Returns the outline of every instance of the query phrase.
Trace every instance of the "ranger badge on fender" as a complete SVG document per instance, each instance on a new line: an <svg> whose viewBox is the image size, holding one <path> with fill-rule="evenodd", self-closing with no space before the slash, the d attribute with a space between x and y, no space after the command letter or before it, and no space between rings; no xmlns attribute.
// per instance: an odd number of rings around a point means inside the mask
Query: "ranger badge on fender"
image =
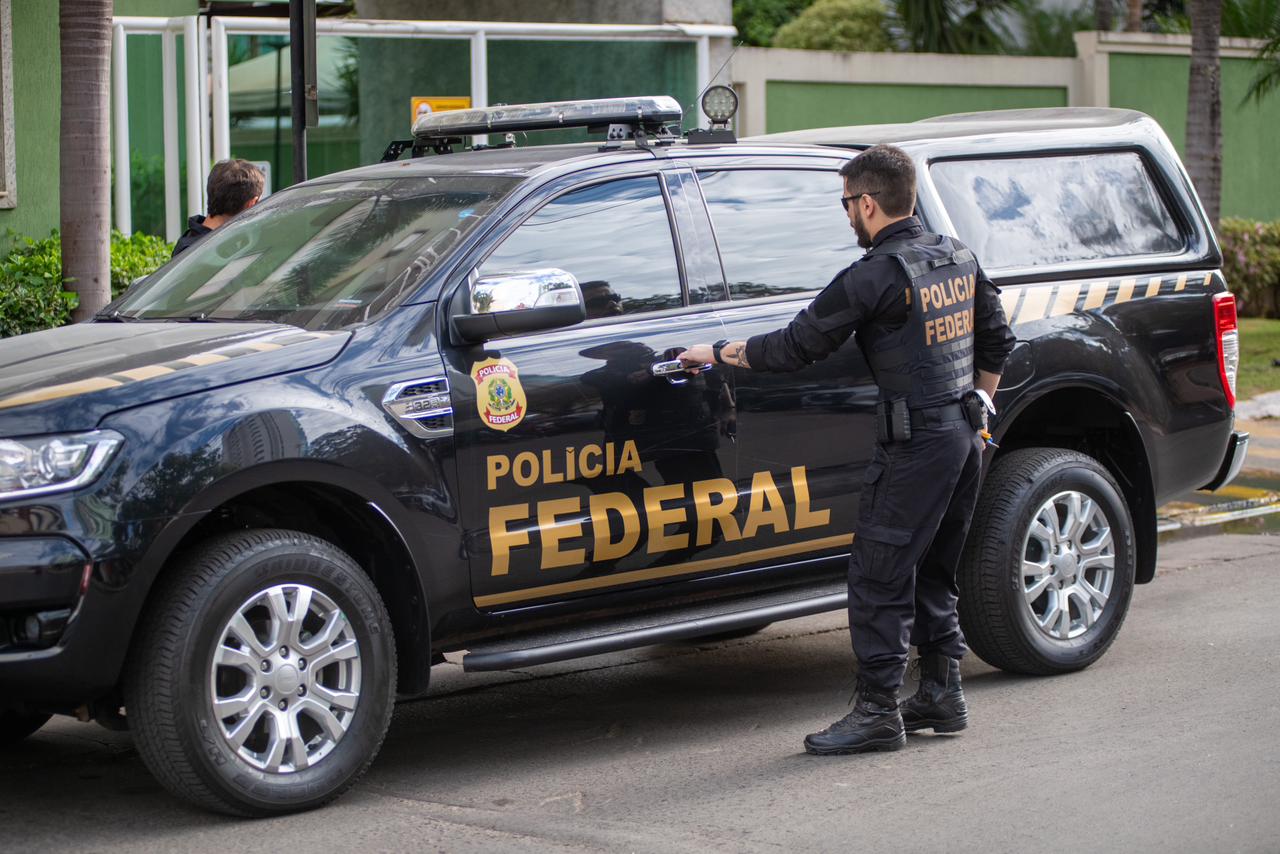
<svg viewBox="0 0 1280 854"><path fill-rule="evenodd" d="M473 365L471 376L477 385L477 406L481 420L490 428L502 431L510 430L522 421L527 409L527 399L519 380L516 366L508 359L487 359Z"/></svg>

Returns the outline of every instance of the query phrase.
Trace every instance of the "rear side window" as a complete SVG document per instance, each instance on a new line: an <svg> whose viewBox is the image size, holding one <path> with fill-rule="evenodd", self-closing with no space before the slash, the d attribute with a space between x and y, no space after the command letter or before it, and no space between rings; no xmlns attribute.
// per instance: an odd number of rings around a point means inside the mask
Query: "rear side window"
<svg viewBox="0 0 1280 854"><path fill-rule="evenodd" d="M839 202L843 182L836 171L762 170L699 172L699 180L710 212L732 299L743 299L817 290L825 286L834 275L857 260L864 253Z"/></svg>
<svg viewBox="0 0 1280 854"><path fill-rule="evenodd" d="M930 175L961 240L970 247L987 270L1174 253L1184 249L1185 241L1137 153L1110 152L1096 154L939 162L930 166Z"/></svg>

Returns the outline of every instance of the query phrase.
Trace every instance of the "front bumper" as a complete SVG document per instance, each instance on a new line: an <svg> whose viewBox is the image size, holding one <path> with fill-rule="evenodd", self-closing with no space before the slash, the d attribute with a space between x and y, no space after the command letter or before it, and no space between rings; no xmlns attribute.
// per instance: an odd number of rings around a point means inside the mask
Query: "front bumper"
<svg viewBox="0 0 1280 854"><path fill-rule="evenodd" d="M1220 488L1231 482L1240 473L1246 458L1250 434L1243 432L1233 432L1229 439L1222 463L1215 477L1201 489L1212 491Z"/></svg>

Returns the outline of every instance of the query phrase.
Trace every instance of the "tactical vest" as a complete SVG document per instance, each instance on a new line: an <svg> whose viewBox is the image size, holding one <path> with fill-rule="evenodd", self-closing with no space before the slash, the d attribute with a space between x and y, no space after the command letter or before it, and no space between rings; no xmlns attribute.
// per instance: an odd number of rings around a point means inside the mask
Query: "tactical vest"
<svg viewBox="0 0 1280 854"><path fill-rule="evenodd" d="M906 399L909 408L918 409L951 403L973 388L975 298L978 268L973 252L948 236L936 235L936 244L890 239L866 254L895 257L910 280L907 322L903 327L874 342L868 356L872 373L885 400Z"/></svg>

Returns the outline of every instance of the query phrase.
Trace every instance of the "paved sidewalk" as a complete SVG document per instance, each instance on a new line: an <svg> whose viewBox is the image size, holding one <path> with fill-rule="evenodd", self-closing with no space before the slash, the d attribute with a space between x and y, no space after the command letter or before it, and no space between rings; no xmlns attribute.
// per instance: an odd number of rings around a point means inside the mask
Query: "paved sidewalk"
<svg viewBox="0 0 1280 854"><path fill-rule="evenodd" d="M1244 470L1261 471L1280 474L1280 419L1274 418L1252 420L1237 420L1236 430L1248 432L1251 436Z"/></svg>

